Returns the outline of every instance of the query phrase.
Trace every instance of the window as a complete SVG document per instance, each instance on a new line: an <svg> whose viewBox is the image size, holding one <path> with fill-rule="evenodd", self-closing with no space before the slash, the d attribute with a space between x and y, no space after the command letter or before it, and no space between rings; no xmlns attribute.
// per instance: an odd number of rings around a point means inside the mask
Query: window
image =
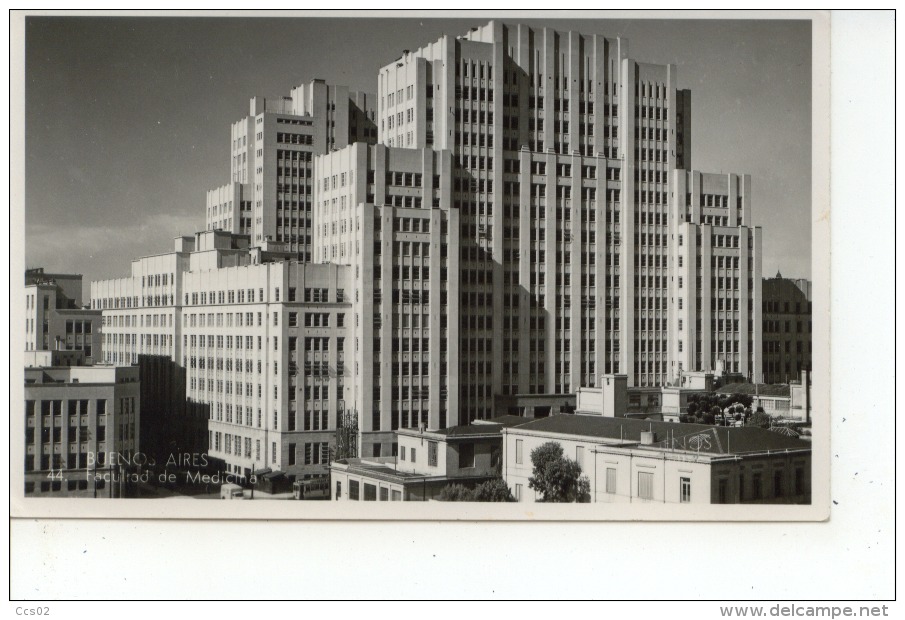
<svg viewBox="0 0 905 620"><path fill-rule="evenodd" d="M638 498L649 500L653 499L653 473L649 472L638 472Z"/></svg>
<svg viewBox="0 0 905 620"><path fill-rule="evenodd" d="M523 440L517 438L516 443L516 464L523 464Z"/></svg>
<svg viewBox="0 0 905 620"><path fill-rule="evenodd" d="M336 482L335 493L335 499L338 500L341 498L342 490L342 484L341 480Z"/></svg>
<svg viewBox="0 0 905 620"><path fill-rule="evenodd" d="M410 452L410 459L412 463L416 463L416 449L413 447Z"/></svg>
<svg viewBox="0 0 905 620"><path fill-rule="evenodd" d="M718 503L723 504L728 503L728 479L723 478L718 481Z"/></svg>
<svg viewBox="0 0 905 620"><path fill-rule="evenodd" d="M349 480L349 499L357 501L359 500L359 482L355 480Z"/></svg>
<svg viewBox="0 0 905 620"><path fill-rule="evenodd" d="M428 466L433 467L437 467L438 463L438 446L437 442L433 441L428 441Z"/></svg>
<svg viewBox="0 0 905 620"><path fill-rule="evenodd" d="M584 464L584 446L576 446L576 455L575 459L578 465L583 468Z"/></svg>
<svg viewBox="0 0 905 620"><path fill-rule="evenodd" d="M805 493L805 484L804 469L801 467L796 467L794 481L795 479L795 488L794 492L799 495Z"/></svg>
<svg viewBox="0 0 905 620"><path fill-rule="evenodd" d="M405 461L406 459L406 448L403 444L403 446L400 446L400 453L399 451L400 460Z"/></svg>
<svg viewBox="0 0 905 620"><path fill-rule="evenodd" d="M474 443L465 443L460 445L459 450L459 468L471 468L475 467Z"/></svg>
<svg viewBox="0 0 905 620"><path fill-rule="evenodd" d="M606 473L606 493L611 494L615 494L617 486L617 470L614 468L607 468Z"/></svg>
<svg viewBox="0 0 905 620"><path fill-rule="evenodd" d="M680 477L680 503L689 503L691 495L691 481L689 477Z"/></svg>
<svg viewBox="0 0 905 620"><path fill-rule="evenodd" d="M377 501L377 488L375 485L364 483L364 501Z"/></svg>
<svg viewBox="0 0 905 620"><path fill-rule="evenodd" d="M774 485L773 493L774 497L778 498L783 497L783 470L776 470L774 473L773 487Z"/></svg>
<svg viewBox="0 0 905 620"><path fill-rule="evenodd" d="M514 498L516 502L520 502L522 498L522 491L523 485L521 484L516 484L515 487L515 491Z"/></svg>

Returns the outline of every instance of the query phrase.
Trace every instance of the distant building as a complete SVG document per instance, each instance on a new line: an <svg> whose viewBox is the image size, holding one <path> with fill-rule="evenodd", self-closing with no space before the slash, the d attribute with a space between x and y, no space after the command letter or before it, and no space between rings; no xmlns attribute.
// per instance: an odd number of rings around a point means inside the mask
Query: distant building
<svg viewBox="0 0 905 620"><path fill-rule="evenodd" d="M579 388L577 395L577 413L588 415L598 415L608 417L624 417L655 420L678 421L681 414L687 413L690 395L712 392L716 384L716 378L713 373L696 371L685 373L670 385L651 387L628 387L626 375L603 375L599 381L600 388Z"/></svg>
<svg viewBox="0 0 905 620"><path fill-rule="evenodd" d="M770 430L751 427L735 428L582 415L558 415L503 429L503 476L517 501L534 502L541 498L527 485L532 473L531 451L549 441L560 443L567 457L576 461L589 479L592 502L619 503L651 502L668 503L809 503L811 495L811 448L808 442Z"/></svg>
<svg viewBox="0 0 905 620"><path fill-rule="evenodd" d="M437 499L446 485L457 484L470 488L500 475L502 465L501 428L524 423L527 419L511 416L505 416L488 421L436 430L399 429L398 433L398 454L393 458L340 460L331 465L332 497L338 501L420 501Z"/></svg>
<svg viewBox="0 0 905 620"><path fill-rule="evenodd" d="M313 81L293 88L289 96L270 100L257 96L250 100L249 115L232 125L230 159L231 182L207 193L206 210L206 228L248 235L256 247L268 239L285 243L288 250L302 260L312 261L313 233L312 213L314 190L313 157L359 142L376 143L377 132L374 120L376 107L373 94L350 92L346 86L327 85L322 79Z"/></svg>
<svg viewBox="0 0 905 620"><path fill-rule="evenodd" d="M101 359L101 313L82 307L82 276L78 274L46 274L42 268L27 270L25 274L25 326L26 352L37 351L81 351L85 357L81 363L89 364ZM59 354L56 359L72 361L76 356Z"/></svg>
<svg viewBox="0 0 905 620"><path fill-rule="evenodd" d="M140 425L139 370L134 367L95 366L91 367L41 368L25 368L25 495L39 497L121 497L126 488L121 475L142 459L138 454L140 442Z"/></svg>
<svg viewBox="0 0 905 620"><path fill-rule="evenodd" d="M25 353L25 362L24 364L26 368L35 367L41 368L46 367L85 366L85 352L82 350L27 350Z"/></svg>
<svg viewBox="0 0 905 620"><path fill-rule="evenodd" d="M812 367L812 320L811 283L807 280L796 280L784 278L778 272L775 278L767 278L763 280L763 381L767 383L788 383L795 378L801 376L802 371L810 371Z"/></svg>
<svg viewBox="0 0 905 620"><path fill-rule="evenodd" d="M769 415L786 419L809 423L811 422L810 372L802 370L799 380L785 384L759 384L741 383L727 384L718 390L718 394L743 394L753 396L752 408L762 408Z"/></svg>

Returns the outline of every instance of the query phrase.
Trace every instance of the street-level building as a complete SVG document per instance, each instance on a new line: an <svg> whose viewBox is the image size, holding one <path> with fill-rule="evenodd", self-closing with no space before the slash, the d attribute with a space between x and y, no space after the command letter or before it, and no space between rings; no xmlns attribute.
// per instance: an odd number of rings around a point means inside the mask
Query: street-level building
<svg viewBox="0 0 905 620"><path fill-rule="evenodd" d="M740 503L809 503L811 495L811 443L775 431L752 427L735 428L582 415L551 416L503 430L503 476L517 501L534 502L542 498L528 486L533 470L531 451L552 440L562 446L566 457L577 462L590 481L591 502L618 503L644 502L721 504Z"/></svg>
<svg viewBox="0 0 905 620"><path fill-rule="evenodd" d="M524 423L526 419L510 416L504 416L488 421L436 430L402 429L398 431L398 453L393 457L351 459L341 460L331 465L332 498L337 501L424 501L438 499L443 489L449 485L455 484L470 488L499 476L502 464L501 428Z"/></svg>
<svg viewBox="0 0 905 620"><path fill-rule="evenodd" d="M139 375L137 367L88 366L25 368L25 497L123 497L127 482L122 475L147 462L139 455L140 437L140 420Z"/></svg>

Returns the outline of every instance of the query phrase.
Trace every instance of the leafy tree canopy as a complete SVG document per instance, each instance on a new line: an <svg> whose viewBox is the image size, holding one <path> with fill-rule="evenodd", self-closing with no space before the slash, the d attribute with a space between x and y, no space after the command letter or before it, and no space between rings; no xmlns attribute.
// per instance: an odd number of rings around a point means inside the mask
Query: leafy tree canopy
<svg viewBox="0 0 905 620"><path fill-rule="evenodd" d="M548 442L531 451L531 456L533 468L533 474L529 479L529 487L541 493L541 502L590 502L590 484L588 478L581 474L581 469L578 463L564 456L562 445L556 442Z"/></svg>
<svg viewBox="0 0 905 620"><path fill-rule="evenodd" d="M473 496L473 492L460 484L450 484L442 489L438 498L441 501L463 502L464 501L474 501Z"/></svg>
<svg viewBox="0 0 905 620"><path fill-rule="evenodd" d="M480 484L473 490L473 501L484 502L511 502L515 501L507 484L502 478L495 478Z"/></svg>

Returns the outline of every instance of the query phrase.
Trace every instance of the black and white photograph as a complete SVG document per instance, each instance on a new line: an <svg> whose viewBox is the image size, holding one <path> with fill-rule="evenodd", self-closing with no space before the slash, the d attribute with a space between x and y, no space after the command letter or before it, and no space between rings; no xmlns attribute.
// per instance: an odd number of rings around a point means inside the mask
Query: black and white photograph
<svg viewBox="0 0 905 620"><path fill-rule="evenodd" d="M812 20L230 18L30 16L25 19L25 309L23 512L34 500L223 500L203 505L203 515L247 515L236 503L295 519L336 510L366 518L382 502L594 503L561 513L569 518L826 518L827 374L817 369L829 324L814 320Z"/></svg>
<svg viewBox="0 0 905 620"><path fill-rule="evenodd" d="M890 65L895 13L819 11L81 11L10 11L10 562L10 601L214 598L222 608L235 599L585 599L693 602L704 616L888 616L888 606L818 606L841 597L872 602L894 600L895 412L891 272L894 210ZM15 615L66 615L67 607L15 606ZM730 601L771 601L774 607L730 606Z"/></svg>

